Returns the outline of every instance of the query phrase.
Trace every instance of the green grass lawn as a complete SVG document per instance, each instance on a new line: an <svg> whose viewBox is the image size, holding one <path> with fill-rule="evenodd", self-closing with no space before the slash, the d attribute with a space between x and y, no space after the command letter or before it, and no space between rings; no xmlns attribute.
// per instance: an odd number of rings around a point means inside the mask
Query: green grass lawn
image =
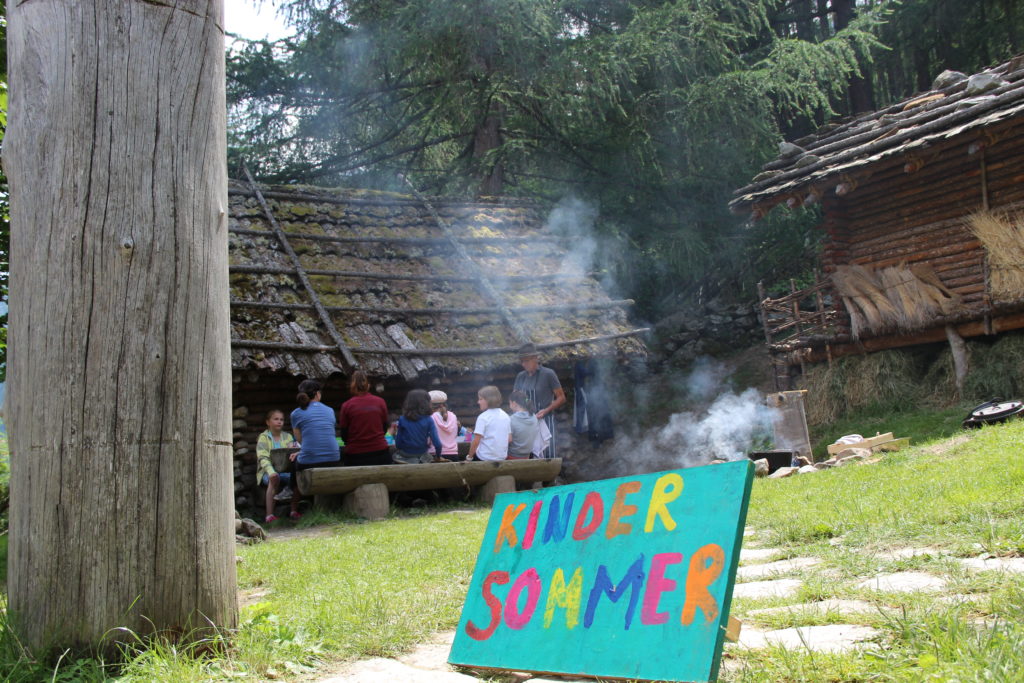
<svg viewBox="0 0 1024 683"><path fill-rule="evenodd" d="M880 433L893 432L896 438L909 437L913 445L921 445L949 437L961 431L961 422L976 404L972 403L935 410L916 410L912 405L903 410L877 409L862 411L829 424L810 428L813 453L817 459L825 459L827 455L826 447L842 436L856 433L868 438Z"/></svg>
<svg viewBox="0 0 1024 683"><path fill-rule="evenodd" d="M805 581L798 599L736 599L732 611L740 617L755 608L830 597L869 600L880 608L858 622L878 628L883 634L874 650L851 654L815 654L777 649L740 652L730 648L722 680L779 681L1011 681L1024 680L1024 576L966 571L955 558L989 553L996 556L1024 556L1024 420L957 435L953 441L927 438L946 429L966 411L916 419L927 443L885 457L874 465L856 465L786 479L755 481L748 519L762 545L778 548L782 556L815 556L822 564L797 574ZM223 653L213 657L159 644L133 652L126 666L115 671L93 660L65 661L55 670L21 659L12 636L0 639L0 677L10 680L97 680L116 673L124 681L179 680L259 680L302 677L333 662L401 653L433 632L455 627L487 517L486 509L434 509L407 512L373 524L341 519L310 529L321 534L239 548L239 588L243 603L240 626ZM949 580L951 600L923 594L869 594L855 584L878 573L903 570L927 571ZM839 615L790 614L749 620L762 629L840 621ZM879 559L877 552L898 547L933 547L948 553L895 560ZM914 421L884 427L908 436Z"/></svg>

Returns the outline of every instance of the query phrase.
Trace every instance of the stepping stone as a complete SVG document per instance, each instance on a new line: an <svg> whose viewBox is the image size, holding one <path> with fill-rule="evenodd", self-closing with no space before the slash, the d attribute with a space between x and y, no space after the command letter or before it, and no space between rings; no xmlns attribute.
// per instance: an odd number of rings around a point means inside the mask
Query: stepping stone
<svg viewBox="0 0 1024 683"><path fill-rule="evenodd" d="M817 558L805 557L801 558L794 558L767 563L739 567L737 571L737 578L748 579L759 579L810 567L820 564L821 560Z"/></svg>
<svg viewBox="0 0 1024 683"><path fill-rule="evenodd" d="M742 647L755 648L763 648L773 646L780 646L792 650L809 650L817 652L837 653L861 648L871 645L863 643L881 635L881 631L870 627L844 624L840 625L812 626L792 628L770 631L760 631L756 629L744 628L741 632L738 644Z"/></svg>
<svg viewBox="0 0 1024 683"><path fill-rule="evenodd" d="M454 631L441 632L433 635L428 642L418 645L413 651L398 658L399 662L412 667L420 669L439 671L452 671L451 667L447 663L447 659L450 652L455 635Z"/></svg>
<svg viewBox="0 0 1024 683"><path fill-rule="evenodd" d="M887 607L882 607L866 601L857 600L827 599L817 602L805 603L752 610L746 613L747 616L758 616L791 613L812 616L824 615L830 613L850 614L865 613L877 613L881 611L892 611Z"/></svg>
<svg viewBox="0 0 1024 683"><path fill-rule="evenodd" d="M906 547L889 550L870 552L873 557L886 560L897 560L925 556L943 556L948 554L947 550L935 547L913 548Z"/></svg>
<svg viewBox="0 0 1024 683"><path fill-rule="evenodd" d="M968 558L960 559L960 563L965 567L969 569L987 571L999 571L1011 573L1024 573L1024 558L989 558L980 557L976 558Z"/></svg>
<svg viewBox="0 0 1024 683"><path fill-rule="evenodd" d="M781 553L781 549L767 548L742 548L740 552L740 563L746 563L761 562L769 559Z"/></svg>
<svg viewBox="0 0 1024 683"><path fill-rule="evenodd" d="M937 576L922 572L899 572L888 574L881 574L875 577L864 580L857 584L858 588L876 591L895 592L938 591L945 588L947 581Z"/></svg>
<svg viewBox="0 0 1024 683"><path fill-rule="evenodd" d="M760 581L734 584L733 598L757 598L780 597L789 597L796 593L802 585L802 581L795 579L776 579L778 580Z"/></svg>
<svg viewBox="0 0 1024 683"><path fill-rule="evenodd" d="M973 604L992 599L990 595L986 593L978 593L974 594L955 594L938 596L934 599L938 602L954 606Z"/></svg>
<svg viewBox="0 0 1024 683"><path fill-rule="evenodd" d="M477 683L477 678L453 671L446 671L426 670L413 667L392 659L376 658L357 662L343 674L320 680L319 683L378 683L382 681L402 681L406 683Z"/></svg>

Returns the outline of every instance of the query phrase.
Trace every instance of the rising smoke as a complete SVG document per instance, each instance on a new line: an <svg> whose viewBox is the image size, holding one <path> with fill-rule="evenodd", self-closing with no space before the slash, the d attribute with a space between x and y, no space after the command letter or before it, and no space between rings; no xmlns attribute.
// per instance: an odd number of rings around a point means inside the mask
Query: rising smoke
<svg viewBox="0 0 1024 683"><path fill-rule="evenodd" d="M558 237L568 250L561 262L560 272L564 274L580 274L582 278L589 273L594 273L594 269L602 259L602 242L599 237L596 225L599 214L598 207L593 203L571 195L561 198L550 212L544 228ZM612 296L617 296L619 289L608 269L598 269L597 276L604 290Z"/></svg>
<svg viewBox="0 0 1024 683"><path fill-rule="evenodd" d="M777 411L767 406L762 395L754 388L735 390L729 383L730 369L724 363L702 356L686 371L665 367L642 382L632 382L622 377L608 377L604 388L611 397L617 436L577 462L579 477L587 480L708 464L714 459L737 460L745 458L749 452L770 442L773 422L777 417ZM552 210L547 221L547 229L559 236L569 250L562 262L563 273L590 272L601 260L602 243L595 226L599 212L595 205L575 197L564 197ZM654 428L642 428L648 416L668 413L664 406L680 404L688 407L670 414ZM600 269L604 272L602 285L607 292L617 292L618 288L608 269Z"/></svg>
<svg viewBox="0 0 1024 683"><path fill-rule="evenodd" d="M750 452L770 442L773 422L779 417L777 411L767 406L762 395L753 387L737 392L727 385L729 370L724 364L709 358L700 358L690 372L676 378L670 374L654 376L646 384L621 392L630 398L623 402L629 406L628 414L618 414L616 438L579 460L579 476L583 479L598 479L709 464L713 460L742 460ZM673 413L659 426L642 430L637 423L646 413L658 411L670 397L684 397L690 408ZM623 420L631 415L635 421Z"/></svg>

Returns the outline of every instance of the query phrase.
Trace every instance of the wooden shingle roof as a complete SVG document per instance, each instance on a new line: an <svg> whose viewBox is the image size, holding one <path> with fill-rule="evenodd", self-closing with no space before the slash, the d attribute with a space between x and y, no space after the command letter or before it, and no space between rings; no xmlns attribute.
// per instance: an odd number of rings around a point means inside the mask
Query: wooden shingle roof
<svg viewBox="0 0 1024 683"><path fill-rule="evenodd" d="M391 193L299 187L263 187L233 181L229 188L229 247L233 367L281 370L297 375L322 377L360 367L373 376L414 378L427 370L448 373L484 370L515 361L515 349L525 341L535 342L551 360L645 353L643 342L625 314L631 300L612 300L591 273L583 271L566 245L545 229L541 208L530 202L507 200L470 203L436 200Z"/></svg>
<svg viewBox="0 0 1024 683"><path fill-rule="evenodd" d="M750 184L737 190L730 206L737 213L753 212L755 216L762 215L779 203L786 202L793 206L814 201L829 192L843 195L857 185L858 179L869 175L873 166L903 156L910 167L929 154L929 149L948 139L1024 115L1024 55L970 77L952 72L942 73L930 91L916 95L884 109L861 115L845 123L826 125L810 136L782 146L782 155L765 165Z"/></svg>

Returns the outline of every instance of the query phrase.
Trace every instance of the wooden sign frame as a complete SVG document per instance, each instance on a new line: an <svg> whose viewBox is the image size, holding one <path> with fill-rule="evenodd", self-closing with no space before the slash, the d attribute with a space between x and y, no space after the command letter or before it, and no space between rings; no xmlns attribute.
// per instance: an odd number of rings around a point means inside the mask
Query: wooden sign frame
<svg viewBox="0 0 1024 683"><path fill-rule="evenodd" d="M748 460L499 495L495 501L448 662L468 667L611 678L676 681L709 681L717 678L753 477L753 465Z"/></svg>

